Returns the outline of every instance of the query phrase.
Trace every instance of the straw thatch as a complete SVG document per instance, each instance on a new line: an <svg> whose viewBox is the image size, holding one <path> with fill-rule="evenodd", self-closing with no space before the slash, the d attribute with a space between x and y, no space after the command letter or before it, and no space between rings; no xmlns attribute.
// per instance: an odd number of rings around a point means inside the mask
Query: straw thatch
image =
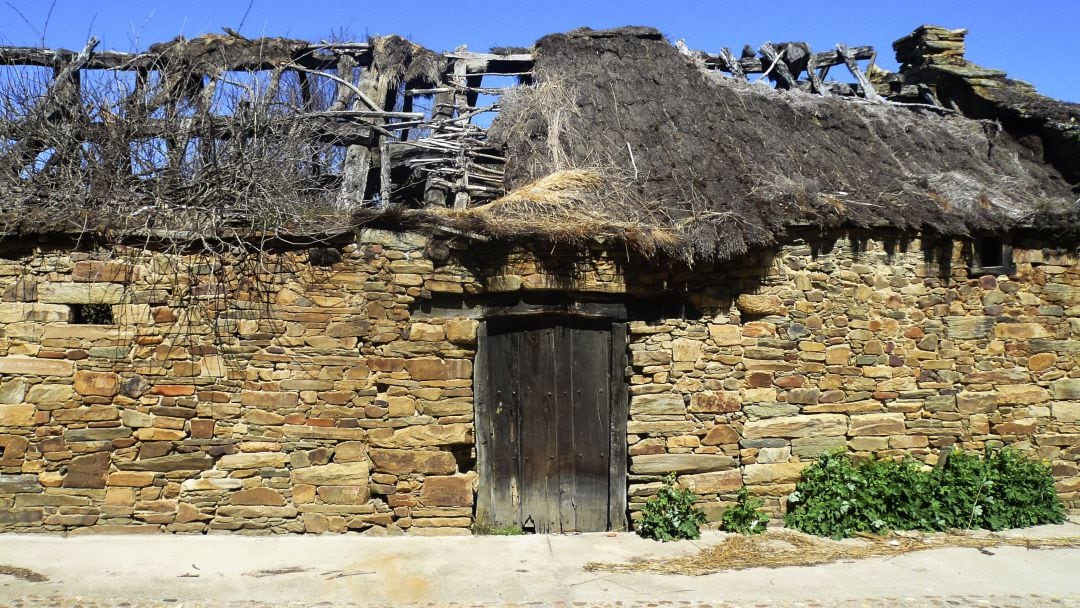
<svg viewBox="0 0 1080 608"><path fill-rule="evenodd" d="M424 88L440 86L441 76L446 70L447 61L444 57L399 36L390 35L371 38L372 52L372 65L381 74L387 76L393 88L403 83L408 87Z"/></svg>
<svg viewBox="0 0 1080 608"><path fill-rule="evenodd" d="M503 239L527 237L562 242L575 242L605 236L617 238L643 254L654 255L658 249L675 249L680 243L673 230L666 226L667 222L657 222L660 212L639 200L629 205L629 198L635 194L626 180L597 170L569 169L555 172L514 190L493 202L464 210L437 211L435 215L441 222L464 223L472 230Z"/></svg>
<svg viewBox="0 0 1080 608"><path fill-rule="evenodd" d="M1004 231L1030 223L1033 216L1064 218L1078 207L1076 187L1058 170L996 123L856 100L788 92L704 72L651 29L604 31L584 30L544 37L536 44L536 83L511 95L490 130L490 138L506 147L508 186L515 189L504 200L471 214L502 236L527 235L546 229L553 238L568 238L574 234L635 235L637 244L688 259L724 259L773 242L791 225L891 226L901 230L963 235L981 231ZM608 185L585 197L578 189L551 188L564 171L584 169L602 177ZM544 205L521 203L542 198ZM663 238L648 243L651 233Z"/></svg>

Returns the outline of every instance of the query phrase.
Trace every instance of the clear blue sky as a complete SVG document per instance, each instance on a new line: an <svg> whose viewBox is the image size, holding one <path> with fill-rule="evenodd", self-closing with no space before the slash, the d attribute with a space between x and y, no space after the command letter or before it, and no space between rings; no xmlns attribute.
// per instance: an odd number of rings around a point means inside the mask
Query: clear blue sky
<svg viewBox="0 0 1080 608"><path fill-rule="evenodd" d="M671 0L624 0L619 2L482 0L350 0L307 2L300 0L196 0L164 2L141 0L56 0L49 17L51 0L11 0L0 3L0 44L80 48L90 33L104 40L101 49L132 50L182 34L191 37L229 26L248 36L272 35L319 40L343 31L359 39L369 34L397 33L435 50L448 50L465 43L473 50L486 50L492 46L527 46L544 34L585 26L602 28L633 24L656 26L673 41L683 37L691 47L714 52L722 46L740 49L746 42L757 48L762 42L807 41L816 49L830 48L838 42L873 45L879 50L879 65L895 68L890 43L924 22L969 29L967 58L985 66L1007 70L1010 76L1033 83L1047 95L1080 103L1080 44L1076 43L1080 21L1080 0L839 0L791 2L787 0L682 2Z"/></svg>

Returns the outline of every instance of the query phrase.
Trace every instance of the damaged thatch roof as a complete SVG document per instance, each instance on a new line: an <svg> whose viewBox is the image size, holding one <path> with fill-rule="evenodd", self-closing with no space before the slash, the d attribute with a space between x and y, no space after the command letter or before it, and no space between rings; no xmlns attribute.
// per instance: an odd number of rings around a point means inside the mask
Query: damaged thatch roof
<svg viewBox="0 0 1080 608"><path fill-rule="evenodd" d="M209 72L220 69L236 70L265 65L279 65L289 63L309 45L305 41L282 38L267 38L248 39L230 30L223 34L208 34L191 39L179 36L168 42L154 44L149 47L147 57L153 57L156 62L169 62L202 67L203 71Z"/></svg>
<svg viewBox="0 0 1080 608"><path fill-rule="evenodd" d="M763 44L760 58L746 48L740 58L725 47L717 56L670 44L654 29L581 30L544 37L530 48L436 54L398 36L313 44L282 38L247 39L233 32L153 45L147 53L97 52L92 38L81 52L0 46L0 233L76 232L123 238L166 235L184 246L204 246L208 239L257 239L266 234L320 237L372 221L503 240L526 239L579 243L599 237L622 240L630 250L691 260L720 260L779 241L794 226L869 226L955 235L1028 229L1052 233L1058 243L1080 243L1080 107L1042 97L1030 86L964 60L962 31L926 26L895 43L901 70L895 75L857 65L875 56L872 47L845 47L814 53L806 43ZM846 66L856 82L825 81L829 67ZM518 76L520 87L484 86L486 76ZM486 112L499 113L489 128L473 119Z"/></svg>
<svg viewBox="0 0 1080 608"><path fill-rule="evenodd" d="M1077 234L1066 222L1078 206L1075 174L1063 174L1031 140L1015 137L1004 123L894 105L782 91L703 71L653 30L639 29L599 32L584 30L544 37L535 45L535 83L509 96L488 137L506 146L508 187L517 188L502 201L451 216L457 222L471 216L473 228L503 236L552 233L557 237L609 234L689 259L727 258L774 242L790 225L881 225L962 235L980 231L1004 231L1028 224L1035 215L1066 221L1056 228ZM589 172L602 178L587 186L540 192L568 170ZM1052 112L1075 112L1077 107L1042 98ZM530 215L521 216L522 199L545 201L527 206ZM1080 146L1066 151L1074 163L1080 156ZM562 231L549 229L551 222L565 226Z"/></svg>

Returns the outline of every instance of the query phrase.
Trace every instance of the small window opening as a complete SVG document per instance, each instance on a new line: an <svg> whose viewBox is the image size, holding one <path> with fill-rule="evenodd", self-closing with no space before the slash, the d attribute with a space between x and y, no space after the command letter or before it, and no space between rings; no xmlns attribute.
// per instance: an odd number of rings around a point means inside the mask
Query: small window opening
<svg viewBox="0 0 1080 608"><path fill-rule="evenodd" d="M977 240L976 246L977 250L976 252L981 266L986 267L996 267L1004 265L1003 248L1004 244L1001 238L997 237L984 237Z"/></svg>
<svg viewBox="0 0 1080 608"><path fill-rule="evenodd" d="M1012 247L1001 236L982 236L975 239L973 251L973 257L970 271L971 275L990 274L1013 274Z"/></svg>
<svg viewBox="0 0 1080 608"><path fill-rule="evenodd" d="M76 304L72 306L72 324L112 325L114 322L112 306L108 304Z"/></svg>
<svg viewBox="0 0 1080 608"><path fill-rule="evenodd" d="M329 267L343 260L343 256L341 251L333 248L312 248L309 252L309 261L313 266L322 267Z"/></svg>

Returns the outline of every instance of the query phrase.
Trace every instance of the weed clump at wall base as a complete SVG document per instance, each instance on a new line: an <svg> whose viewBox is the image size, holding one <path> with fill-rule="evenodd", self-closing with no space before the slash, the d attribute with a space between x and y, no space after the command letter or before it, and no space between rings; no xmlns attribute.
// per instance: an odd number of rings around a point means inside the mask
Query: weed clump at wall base
<svg viewBox="0 0 1080 608"><path fill-rule="evenodd" d="M760 510L765 501L759 498L752 498L747 488L743 487L739 491L736 504L724 511L721 520L721 530L748 535L761 534L765 533L769 517L766 513Z"/></svg>
<svg viewBox="0 0 1080 608"><path fill-rule="evenodd" d="M845 454L827 454L803 472L803 478L789 497L789 511L785 518L788 526L808 533L840 539L861 532L883 533L892 530L1003 529L1064 522L1065 510L1055 491L1049 466L1007 449L988 450L982 455L959 452L949 454L944 465L931 470L915 460L871 460L856 464Z"/></svg>
<svg viewBox="0 0 1080 608"><path fill-rule="evenodd" d="M664 477L662 486L653 497L649 498L643 506L641 519L635 524L637 534L645 538L663 541L700 538L700 527L705 521L705 515L694 507L696 497L690 490L676 487L674 474L670 473Z"/></svg>
<svg viewBox="0 0 1080 608"><path fill-rule="evenodd" d="M470 529L474 535L493 536L512 536L523 535L526 533L521 526L514 524L500 526L486 521L475 521Z"/></svg>

